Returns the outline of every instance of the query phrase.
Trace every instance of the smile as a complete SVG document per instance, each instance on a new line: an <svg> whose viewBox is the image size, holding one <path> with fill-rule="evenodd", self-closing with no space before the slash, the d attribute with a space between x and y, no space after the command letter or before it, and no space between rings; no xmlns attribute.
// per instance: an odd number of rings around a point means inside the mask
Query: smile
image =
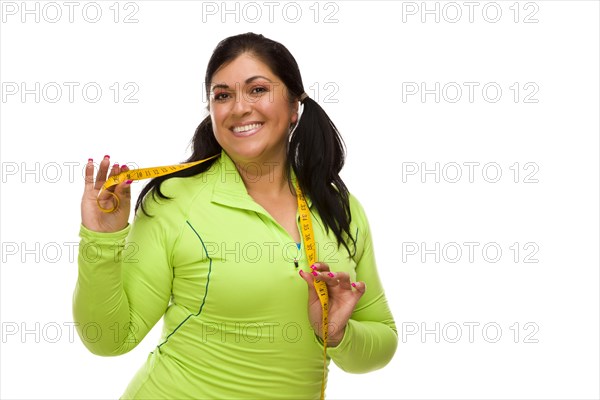
<svg viewBox="0 0 600 400"><path fill-rule="evenodd" d="M244 137L249 136L257 132L263 125L263 123L251 123L245 125L233 127L231 130L233 131L234 135L240 137Z"/></svg>

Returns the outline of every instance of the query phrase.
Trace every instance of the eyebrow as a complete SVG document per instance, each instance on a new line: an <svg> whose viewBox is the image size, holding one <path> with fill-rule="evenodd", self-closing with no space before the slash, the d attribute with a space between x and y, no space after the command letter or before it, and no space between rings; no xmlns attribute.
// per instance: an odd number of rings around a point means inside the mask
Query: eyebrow
<svg viewBox="0 0 600 400"><path fill-rule="evenodd" d="M273 81L268 78L264 76L258 75L246 79L245 84L248 84L256 80L261 78L266 80L272 83ZM229 89L229 86L226 84L216 84L211 87L211 91L218 88L227 89Z"/></svg>

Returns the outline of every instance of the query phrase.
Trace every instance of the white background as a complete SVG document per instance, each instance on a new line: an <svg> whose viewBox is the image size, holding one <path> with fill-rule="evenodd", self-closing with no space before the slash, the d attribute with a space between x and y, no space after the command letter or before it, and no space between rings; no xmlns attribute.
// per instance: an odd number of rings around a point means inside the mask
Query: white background
<svg viewBox="0 0 600 400"><path fill-rule="evenodd" d="M426 2L298 2L283 11L285 2L279 2L270 17L266 3L237 4L238 13L226 14L222 3L186 2L140 1L117 4L120 13L115 24L113 1L97 2L102 16L93 24L81 16L86 2L78 2L71 24L65 3L57 2L63 18L52 24L57 8L44 2L27 2L27 6L40 12L23 16L22 2L3 2L0 45L2 190L1 195L1 398L116 399L156 344L161 323L133 352L113 359L93 356L72 332L71 298L77 272L73 247L78 241L83 166L89 156L99 161L107 153L113 161L139 167L179 163L189 155L188 143L205 113L203 80L206 64L217 42L228 36L253 30L283 43L298 60L307 92L324 107L345 138L348 154L343 180L364 205L372 226L379 269L401 338L394 360L382 370L364 375L349 375L332 367L328 399L399 398L432 399L599 399L599 160L599 3L594 1L476 2L470 22L466 3ZM94 82L104 90L97 103L83 97L81 87ZM438 103L433 92L422 98L406 91L423 83L428 90L440 84ZM21 98L20 83L32 90L40 82L39 103L33 93ZM139 102L125 103L128 81L139 90L131 97ZM63 89L62 97L54 104L52 87L54 81ZM72 103L64 82L77 82ZM116 81L121 88L115 104L111 87ZM421 175L423 168L434 170L438 162L440 174ZM465 242L476 242L471 261ZM465 82L475 82L472 102ZM93 5L87 7L87 19L95 18ZM138 23L122 22L129 13ZM503 92L494 103L494 87ZM135 182L134 197L144 184ZM453 183L459 165L462 177ZM472 180L467 165L475 165ZM455 103L457 86L463 94ZM438 12L424 15L424 7ZM497 170L503 175L493 183Z"/></svg>

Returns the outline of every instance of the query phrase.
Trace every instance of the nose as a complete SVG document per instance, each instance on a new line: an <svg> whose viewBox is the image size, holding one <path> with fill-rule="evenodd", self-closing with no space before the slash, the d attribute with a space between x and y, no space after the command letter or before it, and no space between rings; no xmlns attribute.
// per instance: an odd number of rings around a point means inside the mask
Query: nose
<svg viewBox="0 0 600 400"><path fill-rule="evenodd" d="M252 111L253 103L252 99L245 95L242 90L237 90L235 100L232 106L231 112L235 117L246 115Z"/></svg>

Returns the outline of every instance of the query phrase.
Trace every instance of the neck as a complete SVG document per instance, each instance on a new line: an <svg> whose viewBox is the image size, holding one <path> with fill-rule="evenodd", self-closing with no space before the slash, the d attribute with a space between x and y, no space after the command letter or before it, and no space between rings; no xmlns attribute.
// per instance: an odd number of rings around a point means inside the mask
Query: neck
<svg viewBox="0 0 600 400"><path fill-rule="evenodd" d="M291 192L286 174L286 160L284 156L280 161L234 162L249 194L256 196L261 196L273 198L283 195L287 195Z"/></svg>

